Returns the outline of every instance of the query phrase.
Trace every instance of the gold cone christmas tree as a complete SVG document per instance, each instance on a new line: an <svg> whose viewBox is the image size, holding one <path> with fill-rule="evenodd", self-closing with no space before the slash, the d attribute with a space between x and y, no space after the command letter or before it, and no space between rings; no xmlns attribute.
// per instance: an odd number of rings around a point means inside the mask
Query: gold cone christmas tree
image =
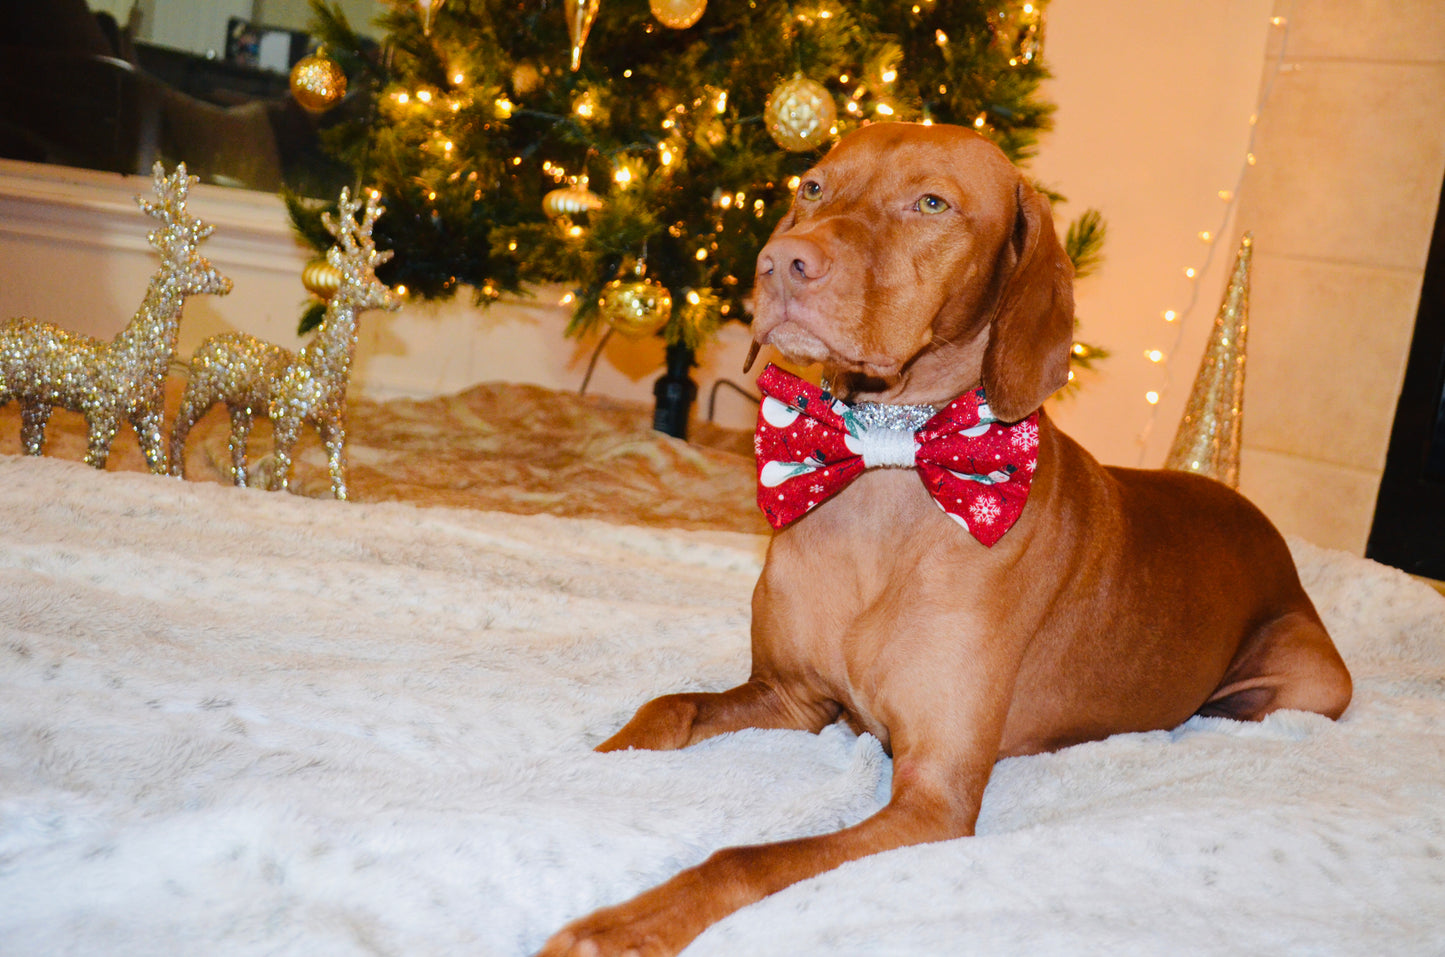
<svg viewBox="0 0 1445 957"><path fill-rule="evenodd" d="M1199 473L1237 488L1242 428L1249 287L1252 252L1252 234L1246 233L1242 239L1229 282L1182 418L1165 463L1166 468Z"/></svg>

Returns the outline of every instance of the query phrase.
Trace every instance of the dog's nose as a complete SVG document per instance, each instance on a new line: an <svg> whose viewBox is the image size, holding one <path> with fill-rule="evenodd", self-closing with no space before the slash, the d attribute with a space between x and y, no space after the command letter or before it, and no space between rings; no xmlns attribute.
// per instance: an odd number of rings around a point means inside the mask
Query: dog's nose
<svg viewBox="0 0 1445 957"><path fill-rule="evenodd" d="M818 246L810 242L789 237L780 237L769 242L759 254L758 273L759 278L766 276L784 279L791 284L799 285L816 281L828 273L829 259Z"/></svg>

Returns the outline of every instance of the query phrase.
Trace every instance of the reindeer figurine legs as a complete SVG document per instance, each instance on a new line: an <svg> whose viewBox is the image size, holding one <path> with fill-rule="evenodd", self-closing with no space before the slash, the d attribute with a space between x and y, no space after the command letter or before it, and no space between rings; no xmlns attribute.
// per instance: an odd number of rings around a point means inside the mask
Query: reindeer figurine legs
<svg viewBox="0 0 1445 957"><path fill-rule="evenodd" d="M275 438L275 470L270 487L277 489L289 488L293 449L305 424L315 425L326 447L334 497L346 499L344 414L359 313L371 308L397 309L400 303L394 293L375 276L375 268L389 259L391 252L377 252L370 233L382 211L375 194L367 202L360 224L354 219L360 204L343 188L336 219L324 214L323 222L338 242L327 251L327 260L342 276L314 338L297 354L245 334L228 333L203 341L192 358L188 385L183 396L171 440L171 472L184 475L184 443L191 427L215 403L224 402L230 411L233 481L242 487L247 484L247 443L254 413L270 417Z"/></svg>
<svg viewBox="0 0 1445 957"><path fill-rule="evenodd" d="M247 447L255 413L267 414L270 398L270 384L279 380L293 357L285 349L241 333L226 333L206 339L193 354L189 368L188 383L178 408L171 438L170 471L175 476L184 476L184 446L191 428L216 403L223 402L227 405L230 421L230 453L234 485L248 486Z"/></svg>
<svg viewBox="0 0 1445 957"><path fill-rule="evenodd" d="M0 405L16 399L22 407L22 444L26 454L41 455L48 420L55 405L80 413L86 418L89 436L86 463L104 469L114 437L123 421L132 423L150 471L164 474L167 465L162 425L165 378L174 352L184 300L190 295L229 292L232 284L199 253L199 245L214 229L188 214L185 204L193 179L181 163L170 177L158 162L153 169L156 203L136 197L143 210L162 224L147 237L163 259L135 316L111 343L72 333L51 324L21 317L0 324Z"/></svg>
<svg viewBox="0 0 1445 957"><path fill-rule="evenodd" d="M347 498L345 444L345 411L343 394L340 402L333 407L320 410L307 417L288 409L272 421L275 440L274 467L274 483L277 488L288 489L292 464L292 453L307 420L315 426L327 454L328 470L332 480L333 495L339 499Z"/></svg>

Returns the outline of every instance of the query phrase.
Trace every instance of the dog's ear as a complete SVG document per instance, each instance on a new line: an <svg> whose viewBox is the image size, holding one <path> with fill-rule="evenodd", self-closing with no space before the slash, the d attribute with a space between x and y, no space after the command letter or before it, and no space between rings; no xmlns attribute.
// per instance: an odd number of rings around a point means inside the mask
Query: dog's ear
<svg viewBox="0 0 1445 957"><path fill-rule="evenodd" d="M982 377L990 408L998 418L1008 423L1024 419L1067 382L1073 333L1073 267L1055 233L1048 200L1021 180L1016 190L1016 210L1012 234L999 261L999 268L1006 271L990 326L990 339L984 355Z"/></svg>

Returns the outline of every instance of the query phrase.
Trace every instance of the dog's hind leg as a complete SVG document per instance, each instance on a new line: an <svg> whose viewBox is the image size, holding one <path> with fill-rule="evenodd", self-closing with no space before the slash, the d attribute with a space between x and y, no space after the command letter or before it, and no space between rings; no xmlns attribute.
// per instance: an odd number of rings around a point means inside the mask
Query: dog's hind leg
<svg viewBox="0 0 1445 957"><path fill-rule="evenodd" d="M1315 614L1294 610L1268 623L1244 642L1217 690L1199 710L1199 715L1258 721L1273 711L1288 709L1311 711L1337 719L1349 704L1353 688L1347 668Z"/></svg>

